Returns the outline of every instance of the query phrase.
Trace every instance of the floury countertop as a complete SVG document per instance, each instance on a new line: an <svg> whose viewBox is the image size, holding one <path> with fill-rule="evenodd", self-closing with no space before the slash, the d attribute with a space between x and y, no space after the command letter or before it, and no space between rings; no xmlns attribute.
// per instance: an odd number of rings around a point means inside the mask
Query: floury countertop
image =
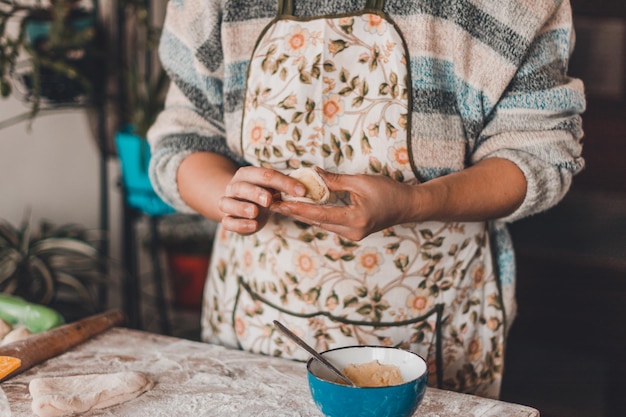
<svg viewBox="0 0 626 417"><path fill-rule="evenodd" d="M153 388L133 400L104 409L91 411L83 416L150 417L203 417L226 416L249 417L323 417L312 400L308 390L305 364L284 359L262 356L203 343L140 331L116 327L68 351L0 384L0 417L33 417L28 384L35 377L65 376L136 371L146 373L155 383ZM429 388L415 416L423 417L538 417L540 412L529 407L436 389Z"/></svg>

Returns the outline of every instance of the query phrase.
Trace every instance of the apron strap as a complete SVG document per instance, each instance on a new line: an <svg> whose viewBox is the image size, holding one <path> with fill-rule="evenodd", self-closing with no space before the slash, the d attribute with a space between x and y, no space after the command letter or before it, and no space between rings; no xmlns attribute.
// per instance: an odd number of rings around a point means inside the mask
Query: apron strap
<svg viewBox="0 0 626 417"><path fill-rule="evenodd" d="M284 15L293 16L294 7L293 6L293 0L278 0L278 6L277 13L278 11L278 16Z"/></svg>
<svg viewBox="0 0 626 417"><path fill-rule="evenodd" d="M368 9L373 9L377 10L382 11L383 8L385 3L385 0L367 0L367 2L365 8Z"/></svg>
<svg viewBox="0 0 626 417"><path fill-rule="evenodd" d="M294 9L293 4L293 0L278 0L278 4L277 9L278 15L284 15L293 16ZM386 0L367 0L366 4L365 9L382 11Z"/></svg>

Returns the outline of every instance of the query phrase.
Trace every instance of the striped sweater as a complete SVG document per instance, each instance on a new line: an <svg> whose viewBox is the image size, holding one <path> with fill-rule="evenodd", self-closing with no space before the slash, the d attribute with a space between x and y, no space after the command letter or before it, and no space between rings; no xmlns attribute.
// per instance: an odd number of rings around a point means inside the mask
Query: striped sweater
<svg viewBox="0 0 626 417"><path fill-rule="evenodd" d="M585 101L582 82L566 75L574 38L569 0L387 0L384 9L398 25L408 44L413 85L411 147L419 178L424 181L456 171L489 157L507 158L517 164L526 176L528 187L524 202L515 212L499 222L509 222L544 210L559 202L570 186L573 175L582 169L581 146L582 131L580 114L584 111ZM182 212L192 211L179 196L176 184L176 171L183 158L194 151L213 151L227 155L242 164L240 144L241 115L247 65L258 34L276 14L276 0L170 0L159 50L161 61L172 81L165 108L148 134L153 154L149 173L156 190L167 202ZM365 0L295 0L295 15L310 16L356 11L364 7Z"/></svg>
<svg viewBox="0 0 626 417"><path fill-rule="evenodd" d="M582 82L566 75L574 37L569 0L387 0L384 9L400 28L409 48L412 85L411 146L418 177L423 181L460 170L485 158L498 157L513 161L524 172L527 182L527 194L521 206L509 216L490 222L491 241L509 321L514 317L515 262L512 242L505 223L545 210L559 202L570 187L573 175L582 170L581 145L582 131L580 114L584 111L585 101ZM179 211L191 212L177 191L176 172L181 161L192 152L209 151L221 153L242 164L240 138L242 107L248 61L258 35L276 14L276 0L170 0L159 50L162 63L172 81L165 108L148 134L152 149L150 176L157 193ZM355 11L364 8L365 0L295 0L295 15L314 16Z"/></svg>

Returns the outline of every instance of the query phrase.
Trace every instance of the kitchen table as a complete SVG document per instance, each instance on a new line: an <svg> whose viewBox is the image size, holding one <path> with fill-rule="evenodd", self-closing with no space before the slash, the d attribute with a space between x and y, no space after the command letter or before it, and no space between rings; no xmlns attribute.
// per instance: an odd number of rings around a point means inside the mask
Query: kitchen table
<svg viewBox="0 0 626 417"><path fill-rule="evenodd" d="M322 417L309 395L305 363L278 358L263 356L203 343L119 327L115 327L62 354L32 368L0 384L0 416L33 417L28 385L34 377L61 376L128 371L142 371L155 381L155 386L143 395L124 403L104 409L91 411L86 416L153 417L211 417L222 416L255 417ZM539 416L539 412L530 407L436 389L429 387L415 417L530 417Z"/></svg>

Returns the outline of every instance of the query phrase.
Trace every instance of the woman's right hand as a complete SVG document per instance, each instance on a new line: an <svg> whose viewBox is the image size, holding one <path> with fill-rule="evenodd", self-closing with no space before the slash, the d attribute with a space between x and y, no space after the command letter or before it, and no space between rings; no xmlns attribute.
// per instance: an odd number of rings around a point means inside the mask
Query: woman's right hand
<svg viewBox="0 0 626 417"><path fill-rule="evenodd" d="M306 191L303 185L296 180L277 171L271 169L248 166L239 168L227 185L223 194L218 203L218 207L224 215L221 220L223 229L245 235L256 233L264 227L271 213L269 208L273 201L278 198L282 191L295 196L304 196Z"/></svg>

